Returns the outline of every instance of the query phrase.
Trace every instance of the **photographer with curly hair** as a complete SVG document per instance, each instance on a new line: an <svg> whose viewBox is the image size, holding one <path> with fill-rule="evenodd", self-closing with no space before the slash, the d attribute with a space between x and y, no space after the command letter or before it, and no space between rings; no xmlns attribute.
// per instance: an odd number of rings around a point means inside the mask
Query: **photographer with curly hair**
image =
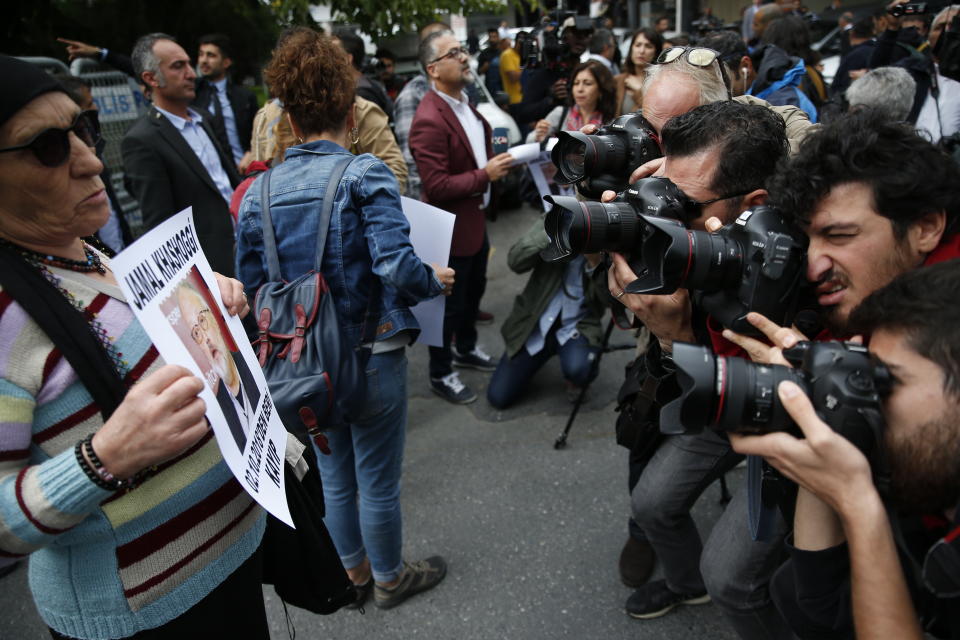
<svg viewBox="0 0 960 640"><path fill-rule="evenodd" d="M960 195L956 190L960 172L941 151L907 125L890 122L885 114L864 110L842 117L806 137L798 154L782 167L769 185L775 202L785 215L797 221L808 235L807 278L814 285L822 323L833 337L851 336L854 331L872 330L884 325L857 327L855 310L868 296L910 270L960 257L960 234L956 234L956 221L960 213ZM853 637L849 615L844 619L843 591L829 591L825 572L807 561L812 554L842 543L838 521L815 495L801 488L797 498L792 543L788 548L797 577L776 579L772 591L779 609L795 633L805 637ZM755 361L782 362L780 351L806 338L793 328L779 327L755 313L748 319L769 338L769 344L725 331L722 335L744 348ZM702 566L711 595L718 599L710 579L723 580L723 568L707 559L729 547L729 541L712 537L705 550ZM737 446L739 451L775 457L780 451ZM901 313L908 300L885 304L891 318ZM828 574L839 566L830 560ZM867 611L876 603L866 603Z"/></svg>
<svg viewBox="0 0 960 640"><path fill-rule="evenodd" d="M359 589L357 607L374 591L376 606L388 609L442 581L447 566L439 555L411 565L403 560L399 493L406 422L406 346L415 339L420 329L407 304L449 292L453 282L453 269L427 266L415 255L409 239L409 225L402 212L397 183L387 166L372 155L351 156L347 150L355 123L355 83L346 54L330 37L302 33L293 35L278 46L264 74L274 94L281 100L298 144L287 149L284 162L271 170L269 195L282 277L289 282L313 269L321 205L327 188L337 190L321 269L335 301L340 328L354 345L359 345L369 310L379 321L367 369L367 409L356 421L328 434L332 455L318 455L326 506L325 520L347 573ZM238 214L238 275L251 295L268 279L261 218L261 175L248 191ZM330 174L342 158L351 158L338 185L330 183ZM380 287L379 299L371 299L372 291Z"/></svg>

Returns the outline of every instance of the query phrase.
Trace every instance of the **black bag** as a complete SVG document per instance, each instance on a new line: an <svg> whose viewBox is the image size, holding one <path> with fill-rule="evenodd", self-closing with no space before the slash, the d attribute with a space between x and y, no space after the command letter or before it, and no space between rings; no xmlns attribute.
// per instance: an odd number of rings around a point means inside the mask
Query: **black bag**
<svg viewBox="0 0 960 640"><path fill-rule="evenodd" d="M334 301L321 271L321 266L335 195L344 171L354 157L350 156L337 162L330 176L321 208L317 237L317 246L314 269L288 283L282 282L269 201L270 170L261 177L261 203L264 248L269 280L257 290L254 306L259 335L254 344L279 416L287 430L308 446L312 436L323 453L330 453L321 431L343 425L363 411L366 393L365 366L370 350L349 345L339 326ZM369 308L363 332L367 337L369 324Z"/></svg>
<svg viewBox="0 0 960 640"><path fill-rule="evenodd" d="M294 470L286 461L284 473L287 503L296 529L291 528L271 515L268 519L262 545L264 562L263 583L273 585L279 597L285 602L318 614L331 614L357 599L356 589L346 573L322 518L325 514L321 481L316 468L316 461L311 447L307 444L303 454L310 468L299 482Z"/></svg>

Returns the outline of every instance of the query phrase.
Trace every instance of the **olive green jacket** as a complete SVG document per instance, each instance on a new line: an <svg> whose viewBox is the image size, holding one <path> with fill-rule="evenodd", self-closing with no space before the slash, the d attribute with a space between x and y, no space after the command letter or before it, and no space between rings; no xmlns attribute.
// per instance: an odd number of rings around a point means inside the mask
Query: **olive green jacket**
<svg viewBox="0 0 960 640"><path fill-rule="evenodd" d="M547 263L540 258L539 252L550 244L541 218L534 223L525 235L510 248L508 255L508 266L516 273L532 272L522 293L516 297L510 314L500 329L505 342L507 356L512 357L522 349L557 290L561 287L567 263ZM606 273L601 267L589 273L585 269L583 282L587 313L578 324L578 329L592 346L600 346L602 337L601 322L609 296L606 286Z"/></svg>

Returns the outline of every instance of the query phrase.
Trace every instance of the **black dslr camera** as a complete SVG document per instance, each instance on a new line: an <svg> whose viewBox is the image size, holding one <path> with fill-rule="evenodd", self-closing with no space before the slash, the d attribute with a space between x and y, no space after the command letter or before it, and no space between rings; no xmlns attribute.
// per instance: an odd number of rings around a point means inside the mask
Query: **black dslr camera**
<svg viewBox="0 0 960 640"><path fill-rule="evenodd" d="M783 326L793 320L804 288L806 235L789 223L775 208L762 206L743 212L734 223L714 233L686 229L690 221L699 214L699 207L666 178L646 178L637 182L610 203L582 202L570 197L546 197L554 206L545 219L545 230L552 244L540 254L543 260L550 262L562 260L576 253L611 251L625 253L637 279L625 288L627 293L670 294L682 287L694 291L694 302L725 326L740 333L757 335L757 331L746 319L747 312L756 311Z"/></svg>
<svg viewBox="0 0 960 640"><path fill-rule="evenodd" d="M576 184L578 190L584 197L598 199L604 190L622 191L627 188L632 169L663 155L659 139L651 125L640 114L627 114L615 119L592 135L575 132L560 131L551 155L553 163L558 169L555 179L559 184Z"/></svg>
<svg viewBox="0 0 960 640"><path fill-rule="evenodd" d="M640 253L644 238L646 216L670 218L689 222L696 214L696 208L672 182L663 178L646 178L638 181L630 188L621 192L613 202L582 201L570 196L545 196L545 200L553 205L545 218L545 230L551 241L550 246L540 252L541 258L548 262L562 261L577 254L604 251L614 251L627 254L635 271L644 269Z"/></svg>
<svg viewBox="0 0 960 640"><path fill-rule="evenodd" d="M762 433L785 431L801 435L781 403L777 391L780 382L787 380L797 383L810 398L820 418L833 429L849 440L871 459L882 443L883 422L880 405L880 397L890 391L890 371L860 344L836 342L801 342L782 353L795 368L777 365L761 365L739 357L716 356L707 347L675 342L672 355L681 389L681 396L664 406L661 412L661 432L669 434L699 433L705 425L721 432Z"/></svg>
<svg viewBox="0 0 960 640"><path fill-rule="evenodd" d="M644 218L647 225L641 250L644 269L637 272L639 278L624 289L627 293L670 294L682 287L694 291L694 301L724 326L740 333L758 335L758 331L745 318L750 311L757 311L781 326L793 320L806 283L804 276L807 236L784 218L778 209L767 206L759 206L740 214L736 221L714 233L687 229L680 221L663 218Z"/></svg>
<svg viewBox="0 0 960 640"><path fill-rule="evenodd" d="M574 25L570 27L578 31L592 32L594 28L591 19L585 15L579 15L574 12L555 11L551 16L544 18L544 23L531 34L524 32L518 33L519 51L522 68L543 68L560 71L562 75L569 75L576 63L571 62L571 51L569 45L562 40L563 23L570 18L574 18ZM549 30L542 28L551 24L555 27ZM538 37L542 33L542 47Z"/></svg>

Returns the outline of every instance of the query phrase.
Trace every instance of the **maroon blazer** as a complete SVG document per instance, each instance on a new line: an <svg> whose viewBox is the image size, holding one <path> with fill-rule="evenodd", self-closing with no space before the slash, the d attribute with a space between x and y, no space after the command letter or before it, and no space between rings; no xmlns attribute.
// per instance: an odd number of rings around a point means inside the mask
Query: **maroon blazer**
<svg viewBox="0 0 960 640"><path fill-rule="evenodd" d="M484 194L490 182L487 174L482 167L478 167L467 136L451 108L434 90L430 88L420 103L413 120L409 136L409 148L416 162L421 181L421 200L456 215L451 248L451 256L473 256L480 251L485 233L485 213L482 208ZM475 108L470 108L483 124L487 157L493 158L491 127Z"/></svg>

